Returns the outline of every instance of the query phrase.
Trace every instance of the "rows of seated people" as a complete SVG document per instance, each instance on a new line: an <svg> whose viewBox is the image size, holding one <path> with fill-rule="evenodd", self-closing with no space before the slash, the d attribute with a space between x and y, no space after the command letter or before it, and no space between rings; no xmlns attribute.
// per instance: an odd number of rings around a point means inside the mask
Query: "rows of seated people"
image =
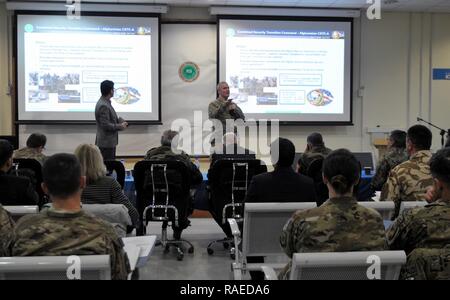
<svg viewBox="0 0 450 300"><path fill-rule="evenodd" d="M280 234L280 244L289 257L298 252L333 252L381 250L385 249L404 250L408 256L408 260L401 274L401 279L450 279L449 259L450 251L450 148L444 148L432 156L430 151L432 135L428 128L416 124L405 133L397 130L391 133L388 154L380 160L372 186L373 190L382 189L381 200L390 200L396 202L395 221L385 233L383 219L376 211L362 207L353 196L361 175L361 166L349 150L341 149L333 151L325 147L322 136L316 132L308 137L306 150L298 162L298 173L291 168L295 155L295 147L291 141L281 137L271 144L274 171L253 176L246 192L245 202L317 202L318 208L295 213ZM138 224L139 214L123 193L119 184L113 179L107 178L99 149L91 145L80 145L73 154L57 154L43 160L43 189L50 197L52 206L38 215L24 217L15 224L0 206L0 256L25 256L91 254L111 254L112 279L124 279L129 271L128 261L121 241L109 225L83 213L79 203L121 203L127 207L134 225ZM21 194L8 194L8 188L13 185L11 176L7 175L12 166L13 147L5 140L0 142L0 174L1 204L13 197L28 197L34 199L31 183L22 177ZM201 173L185 153L173 153L171 146L177 132L165 131L161 139L161 145L148 151L145 159L152 160L178 159L184 162L189 169L192 186L201 182ZM212 158L215 162L229 155L230 151L247 158L255 158L254 152L239 148L235 134L227 134L224 138L224 152L214 154ZM319 199L315 181L304 175L316 159L321 159L322 186L326 188L327 200ZM429 206L400 213L399 207L403 201L429 201ZM187 216L174 231L174 238L180 238L181 232L190 224ZM214 218L227 236L232 237L229 227L211 210ZM54 237L64 236L55 247L45 247L48 237ZM289 274L290 264L278 276L286 279ZM251 278L260 279L263 274L255 272ZM90 244L88 253L83 243ZM256 263L265 258L254 258Z"/></svg>

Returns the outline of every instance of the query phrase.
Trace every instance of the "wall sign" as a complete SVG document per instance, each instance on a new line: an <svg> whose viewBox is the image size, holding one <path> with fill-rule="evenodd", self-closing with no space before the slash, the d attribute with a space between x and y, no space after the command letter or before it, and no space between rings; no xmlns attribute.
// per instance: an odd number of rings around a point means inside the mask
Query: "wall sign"
<svg viewBox="0 0 450 300"><path fill-rule="evenodd" d="M433 80L450 80L450 69L433 69Z"/></svg>
<svg viewBox="0 0 450 300"><path fill-rule="evenodd" d="M198 65L193 62L185 62L180 66L179 71L179 76L183 81L188 82L192 82L196 80L199 76L200 72Z"/></svg>

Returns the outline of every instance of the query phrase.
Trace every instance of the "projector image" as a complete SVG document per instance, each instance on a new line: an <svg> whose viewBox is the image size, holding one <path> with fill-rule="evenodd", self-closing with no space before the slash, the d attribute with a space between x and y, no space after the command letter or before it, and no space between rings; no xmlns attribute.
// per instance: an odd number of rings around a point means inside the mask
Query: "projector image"
<svg viewBox="0 0 450 300"><path fill-rule="evenodd" d="M278 97L275 95L271 96L257 96L256 101L257 101L257 105L277 105L278 103Z"/></svg>
<svg viewBox="0 0 450 300"><path fill-rule="evenodd" d="M80 95L58 95L58 103L80 103Z"/></svg>

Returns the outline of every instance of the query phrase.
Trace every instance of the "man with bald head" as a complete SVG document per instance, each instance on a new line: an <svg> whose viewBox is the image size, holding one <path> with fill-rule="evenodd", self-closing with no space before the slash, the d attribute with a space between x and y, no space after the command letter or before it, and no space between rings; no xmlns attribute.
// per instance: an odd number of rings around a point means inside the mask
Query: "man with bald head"
<svg viewBox="0 0 450 300"><path fill-rule="evenodd" d="M236 127L230 128L227 131L226 124L226 120L232 120L234 121L240 119L245 120L245 117L242 111L237 105L236 103L232 102L232 99L229 99L230 91L229 85L225 82L220 82L217 86L217 90L218 98L214 101L209 104L208 109L209 119L214 120L218 120L222 126L222 131L218 128L213 127L213 131L215 132L215 137L211 141L211 145L215 147L216 138L220 137L228 131L232 131L237 132ZM218 132L215 131L218 130Z"/></svg>
<svg viewBox="0 0 450 300"><path fill-rule="evenodd" d="M237 105L236 103L232 102L232 99L229 99L230 92L229 85L225 82L220 82L217 87L218 98L214 101L209 104L208 111L210 119L215 119L219 120L222 124L224 130L225 130L226 120L229 119L235 120L240 119L245 120L245 117L242 111Z"/></svg>

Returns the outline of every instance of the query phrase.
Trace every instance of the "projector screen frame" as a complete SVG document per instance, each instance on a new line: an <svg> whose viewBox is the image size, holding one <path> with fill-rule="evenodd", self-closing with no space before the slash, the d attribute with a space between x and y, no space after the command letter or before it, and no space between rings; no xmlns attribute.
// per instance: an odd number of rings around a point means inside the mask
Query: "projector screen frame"
<svg viewBox="0 0 450 300"><path fill-rule="evenodd" d="M328 121L330 122L322 121L279 121L279 125L286 126L353 126L353 73L354 27L354 18L348 17L331 17L287 16L265 16L243 15L217 15L217 41L216 45L217 51L217 68L216 70L217 84L221 81L220 74L220 20L238 20L249 21L253 20L262 21L289 21L320 22L349 22L350 24L351 35L350 48L350 121ZM255 124L259 124L258 119ZM269 120L268 124L272 123Z"/></svg>
<svg viewBox="0 0 450 300"><path fill-rule="evenodd" d="M19 80L18 63L18 34L17 29L18 15L23 15L62 16L66 15L66 11L47 11L25 10L15 10L13 17L13 36L13 50L12 52L14 56L13 60L15 76L15 85L14 89L15 95L15 125L22 125L32 124L43 125L52 125L63 124L67 125L71 124L78 125L84 124L89 125L96 124L95 120L89 121L91 120L19 120L19 103L18 84ZM158 59L157 63L158 89L158 120L139 120L127 121L129 125L163 125L162 120L161 85L161 14L157 13L146 13L124 12L98 12L82 11L79 16L110 17L139 17L156 18L158 21Z"/></svg>

